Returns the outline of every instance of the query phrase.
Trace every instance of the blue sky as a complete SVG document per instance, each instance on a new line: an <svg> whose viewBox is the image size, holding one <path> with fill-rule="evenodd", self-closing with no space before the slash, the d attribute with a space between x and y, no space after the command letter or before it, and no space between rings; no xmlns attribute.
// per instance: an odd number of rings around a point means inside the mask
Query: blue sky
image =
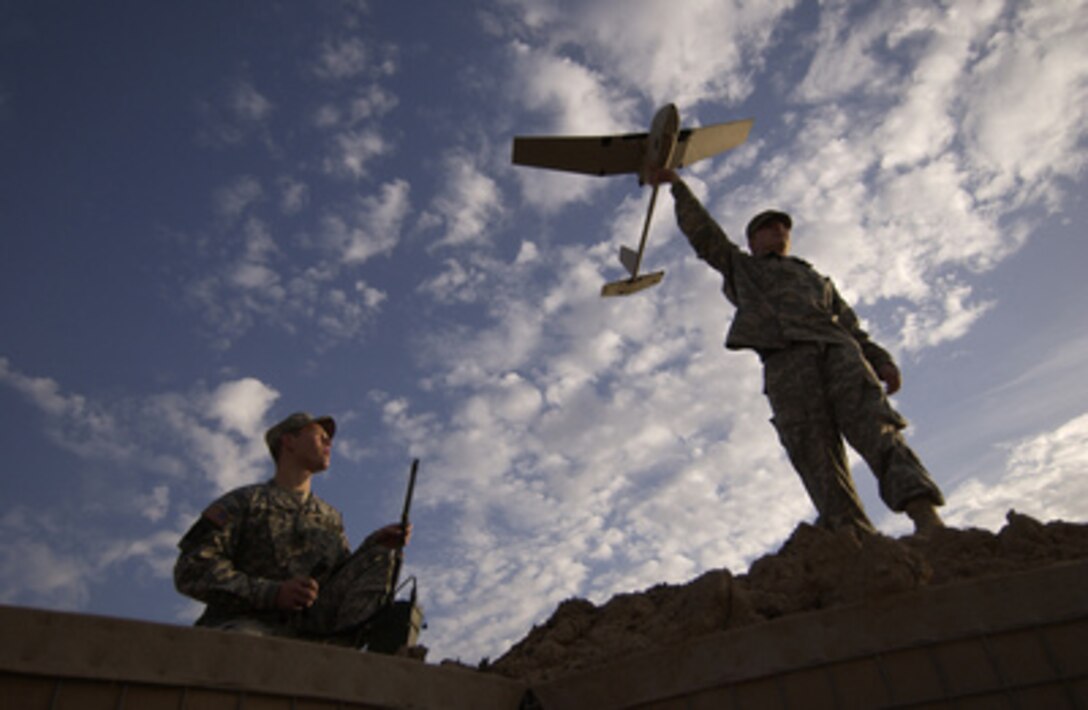
<svg viewBox="0 0 1088 710"><path fill-rule="evenodd" d="M197 2L0 2L0 325L0 448L10 454L0 488L0 602L188 624L199 607L174 592L170 577L177 539L216 494L272 473L260 434L295 409L334 414L340 423L332 466L314 489L343 511L352 542L398 517L410 459L422 458L405 573L419 577L431 658L494 659L572 595L596 601L725 566L739 574L814 514L769 425L756 356L721 348L731 312L714 273L697 260L675 227L670 196L660 199L645 264L667 271L662 285L626 299L600 299L601 283L619 278L618 246L636 243L649 194L631 177L599 179L513 167L509 155L513 135L641 131L661 104L675 101L686 125L754 118L747 145L683 172L727 231L738 235L753 212L774 205L794 214L794 250L836 280L878 341L897 354L905 381L895 403L912 423L907 437L947 494L950 523L999 530L1010 507L1045 520L1087 518L1088 351L1085 140L1088 123L1088 8L1084 2L792 2L495 0L467 3ZM868 510L884 533L905 534L910 524L882 507L867 469L857 461L855 476Z"/></svg>

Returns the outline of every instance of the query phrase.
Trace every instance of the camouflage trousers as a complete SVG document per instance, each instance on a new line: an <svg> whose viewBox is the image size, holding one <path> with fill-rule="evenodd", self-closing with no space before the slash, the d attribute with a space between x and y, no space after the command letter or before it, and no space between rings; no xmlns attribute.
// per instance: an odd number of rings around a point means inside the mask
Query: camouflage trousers
<svg viewBox="0 0 1088 710"><path fill-rule="evenodd" d="M848 525L873 530L858 496L850 472L843 439L861 455L877 479L882 500L891 509L901 513L908 502L921 496L940 506L944 501L939 489L900 433L908 423L891 405L876 374L855 344L802 343L764 355L764 390L773 411L772 422L819 515L817 524L830 530Z"/></svg>
<svg viewBox="0 0 1088 710"><path fill-rule="evenodd" d="M209 610L198 624L205 626L255 635L295 638L324 639L352 631L377 612L385 600L392 573L394 552L382 546L364 543L342 563L328 573L319 576L319 597L311 608L294 612L270 611L255 611L241 614Z"/></svg>

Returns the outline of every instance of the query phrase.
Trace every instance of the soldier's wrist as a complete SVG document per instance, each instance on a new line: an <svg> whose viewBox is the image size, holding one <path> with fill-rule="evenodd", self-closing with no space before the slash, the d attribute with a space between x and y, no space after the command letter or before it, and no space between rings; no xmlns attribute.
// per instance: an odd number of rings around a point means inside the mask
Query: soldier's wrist
<svg viewBox="0 0 1088 710"><path fill-rule="evenodd" d="M254 591L254 605L259 609L268 610L277 608L277 599L282 582L273 580L263 579L256 579L253 583L255 588Z"/></svg>

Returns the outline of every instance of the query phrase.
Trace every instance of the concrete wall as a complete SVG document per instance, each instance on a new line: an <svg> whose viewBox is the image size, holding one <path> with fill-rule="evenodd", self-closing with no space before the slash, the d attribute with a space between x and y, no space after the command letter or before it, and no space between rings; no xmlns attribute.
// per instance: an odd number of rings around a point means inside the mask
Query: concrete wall
<svg viewBox="0 0 1088 710"><path fill-rule="evenodd" d="M291 640L262 638L227 632L0 606L0 708L70 710L173 710L194 709L267 710L413 708L443 708L458 709L517 708L526 688L521 683L464 669L426 665L416 661Z"/></svg>
<svg viewBox="0 0 1088 710"><path fill-rule="evenodd" d="M1080 562L995 579L942 587L871 603L784 618L772 622L696 639L682 645L637 656L603 669L570 676L532 689L542 707L568 710L617 708L666 709L870 708L907 707L946 708L1088 708L1088 563Z"/></svg>
<svg viewBox="0 0 1088 710"><path fill-rule="evenodd" d="M650 710L766 708L1088 708L1088 562L1078 562L996 579L943 587L866 604L791 617L692 640L684 644L622 659L611 666L573 675L529 689L524 684L488 674L288 640L258 638L217 631L0 606L0 708L97 710L216 708L252 709L417 708L492 710L562 710L628 708Z"/></svg>

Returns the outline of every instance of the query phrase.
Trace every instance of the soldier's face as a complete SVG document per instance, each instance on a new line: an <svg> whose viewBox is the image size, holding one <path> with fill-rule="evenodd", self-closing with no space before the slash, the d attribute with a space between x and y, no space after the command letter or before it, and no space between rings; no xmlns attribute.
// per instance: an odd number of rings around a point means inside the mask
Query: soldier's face
<svg viewBox="0 0 1088 710"><path fill-rule="evenodd" d="M784 256L788 254L790 246L790 230L782 221L772 220L752 233L749 243L750 252L755 256L761 256L772 253Z"/></svg>
<svg viewBox="0 0 1088 710"><path fill-rule="evenodd" d="M292 435L288 435L289 441L285 440L289 447L289 454L294 456L297 462L310 471L324 471L329 467L331 459L331 439L325 429L319 423L312 423Z"/></svg>

